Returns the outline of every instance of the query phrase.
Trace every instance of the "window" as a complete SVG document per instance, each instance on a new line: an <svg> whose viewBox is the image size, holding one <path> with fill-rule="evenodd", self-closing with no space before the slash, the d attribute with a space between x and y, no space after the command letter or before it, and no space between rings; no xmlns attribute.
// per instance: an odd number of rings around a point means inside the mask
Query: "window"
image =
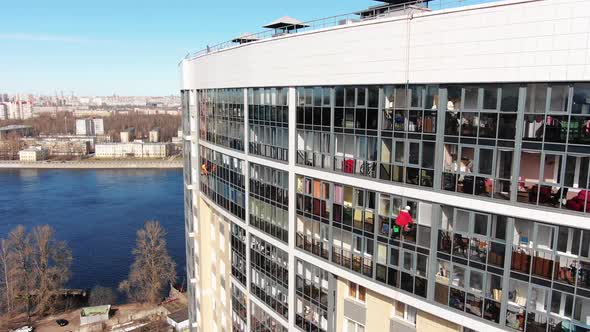
<svg viewBox="0 0 590 332"><path fill-rule="evenodd" d="M287 172L253 163L250 163L250 224L268 234L284 242L288 242L288 174ZM318 215L327 213L321 210L323 205L316 199L313 207ZM321 187L314 185L314 189L313 196L318 198L322 195L316 192Z"/></svg>
<svg viewBox="0 0 590 332"><path fill-rule="evenodd" d="M346 332L365 332L365 326L352 320L348 318L346 318Z"/></svg>
<svg viewBox="0 0 590 332"><path fill-rule="evenodd" d="M243 89L211 89L209 90L201 90L197 93L198 98L200 122L200 138L214 144L242 151L244 150L244 100Z"/></svg>
<svg viewBox="0 0 590 332"><path fill-rule="evenodd" d="M416 315L417 311L416 308L399 301L396 301L394 309L394 317L405 320L407 322L414 325L416 324Z"/></svg>
<svg viewBox="0 0 590 332"><path fill-rule="evenodd" d="M357 300L361 302L365 302L366 294L366 288L349 281L348 285L349 291L349 297L350 297Z"/></svg>
<svg viewBox="0 0 590 332"><path fill-rule="evenodd" d="M297 138L298 142L296 163L321 168L332 169L332 162L333 154L331 142L331 118L332 100L331 96L332 88L322 87L297 88ZM335 126L343 127L344 123L344 114L341 108L339 111L335 112ZM285 149L288 144L288 133L286 133L285 145ZM285 121L285 131L289 130L286 126L287 121Z"/></svg>
<svg viewBox="0 0 590 332"><path fill-rule="evenodd" d="M287 268L288 260L288 256L285 252L262 240L252 235L250 238L250 250L251 264L250 268L251 278L251 290L254 295L265 303L276 312L284 317L288 317L288 306L287 302L288 292L288 272Z"/></svg>
<svg viewBox="0 0 590 332"><path fill-rule="evenodd" d="M245 187L244 162L240 159L229 156L213 150L208 149L202 146L200 152L201 164L201 168L206 170L205 176L201 176L200 186L201 192L208 197L219 206L223 208L242 220L245 218Z"/></svg>

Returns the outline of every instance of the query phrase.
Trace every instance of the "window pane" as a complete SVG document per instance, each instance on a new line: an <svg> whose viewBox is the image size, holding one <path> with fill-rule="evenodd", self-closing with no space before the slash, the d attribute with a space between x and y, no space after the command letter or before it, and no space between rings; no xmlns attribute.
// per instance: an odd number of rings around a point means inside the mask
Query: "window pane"
<svg viewBox="0 0 590 332"><path fill-rule="evenodd" d="M502 90L501 111L506 112L516 112L518 108L519 85L503 85Z"/></svg>
<svg viewBox="0 0 590 332"><path fill-rule="evenodd" d="M485 149L481 148L480 150L479 148L479 160L478 162L479 168L478 170L479 174L490 175L492 174L493 159L494 151L491 149Z"/></svg>
<svg viewBox="0 0 590 332"><path fill-rule="evenodd" d="M485 109L492 110L496 110L497 108L497 101L498 89L495 87L491 87L489 88L484 88L484 92L483 107Z"/></svg>

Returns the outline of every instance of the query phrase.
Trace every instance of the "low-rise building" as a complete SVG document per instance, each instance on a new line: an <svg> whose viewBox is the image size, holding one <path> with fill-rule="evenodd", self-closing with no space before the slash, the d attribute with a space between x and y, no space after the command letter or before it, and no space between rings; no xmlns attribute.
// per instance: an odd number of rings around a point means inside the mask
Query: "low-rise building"
<svg viewBox="0 0 590 332"><path fill-rule="evenodd" d="M19 159L20 161L29 162L35 162L47 159L48 154L48 150L43 147L38 146L34 147L30 147L26 149L19 151Z"/></svg>
<svg viewBox="0 0 590 332"><path fill-rule="evenodd" d="M21 136L19 137L31 136L33 130L31 126L23 125L9 125L0 128L0 140L5 139L10 136L12 135Z"/></svg>
<svg viewBox="0 0 590 332"><path fill-rule="evenodd" d="M22 140L23 144L30 147L35 146L40 146L48 150L48 155L53 156L78 157L88 155L92 150L90 142L86 140L80 140L64 138L59 138L28 138Z"/></svg>
<svg viewBox="0 0 590 332"><path fill-rule="evenodd" d="M95 154L96 158L164 158L170 155L171 147L170 143L146 143L139 141L128 143L112 143L96 144L95 149Z"/></svg>
<svg viewBox="0 0 590 332"><path fill-rule="evenodd" d="M188 331L189 329L189 325L188 310L186 307L182 310L179 310L167 316L167 323L173 328L175 332L181 332Z"/></svg>
<svg viewBox="0 0 590 332"><path fill-rule="evenodd" d="M103 305L101 306L87 307L83 308L80 312L80 325L86 325L109 320L110 316L110 311L111 305Z"/></svg>

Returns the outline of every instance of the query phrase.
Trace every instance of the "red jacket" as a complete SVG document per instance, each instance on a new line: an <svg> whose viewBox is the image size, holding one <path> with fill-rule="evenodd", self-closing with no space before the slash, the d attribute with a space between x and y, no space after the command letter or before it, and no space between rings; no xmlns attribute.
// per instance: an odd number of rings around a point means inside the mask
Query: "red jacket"
<svg viewBox="0 0 590 332"><path fill-rule="evenodd" d="M404 227L408 225L409 224L413 224L414 222L408 211L402 210L396 219L395 224L401 227Z"/></svg>

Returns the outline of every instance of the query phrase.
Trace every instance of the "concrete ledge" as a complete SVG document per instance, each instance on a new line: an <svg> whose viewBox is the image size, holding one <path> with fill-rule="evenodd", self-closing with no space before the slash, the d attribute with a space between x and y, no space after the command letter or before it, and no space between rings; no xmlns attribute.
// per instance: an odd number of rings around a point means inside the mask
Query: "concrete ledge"
<svg viewBox="0 0 590 332"><path fill-rule="evenodd" d="M390 321L390 332L415 332L416 330L416 326L409 323L395 318L391 318Z"/></svg>

